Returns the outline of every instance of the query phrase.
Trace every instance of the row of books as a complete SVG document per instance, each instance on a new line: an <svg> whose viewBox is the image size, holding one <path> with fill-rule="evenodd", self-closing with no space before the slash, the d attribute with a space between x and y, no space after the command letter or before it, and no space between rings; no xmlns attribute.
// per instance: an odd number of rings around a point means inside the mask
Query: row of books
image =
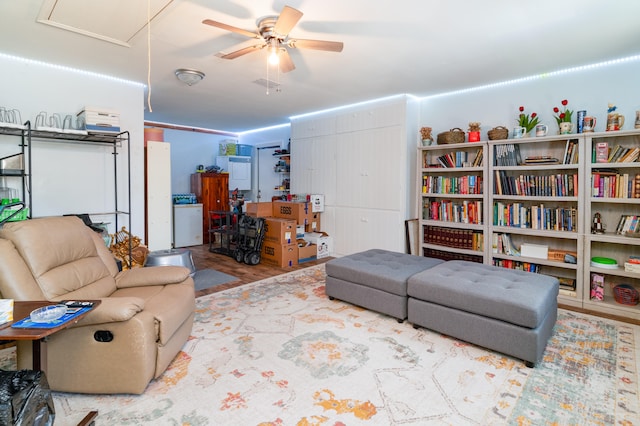
<svg viewBox="0 0 640 426"><path fill-rule="evenodd" d="M519 144L506 144L502 145L494 145L495 166L515 166L519 165L523 163L520 152Z"/></svg>
<svg viewBox="0 0 640 426"><path fill-rule="evenodd" d="M598 198L604 197L613 198L640 198L640 173L634 176L627 173L619 173L614 170L597 170L593 169L591 176L591 196Z"/></svg>
<svg viewBox="0 0 640 426"><path fill-rule="evenodd" d="M640 216L636 215L621 215L621 216L616 228L616 234L624 235L628 232L633 233L640 232Z"/></svg>
<svg viewBox="0 0 640 426"><path fill-rule="evenodd" d="M483 177L474 175L460 176L439 176L427 175L423 177L422 193L453 194L483 194Z"/></svg>
<svg viewBox="0 0 640 426"><path fill-rule="evenodd" d="M577 174L571 174L563 173L544 175L509 175L505 170L495 170L494 193L498 195L542 196L576 196L578 192L578 178Z"/></svg>
<svg viewBox="0 0 640 426"><path fill-rule="evenodd" d="M561 231L577 232L578 225L577 218L577 209L573 207L557 207L549 208L544 206L544 204L534 205L527 205L518 202L510 203L495 202L493 206L493 226L505 226L529 229Z"/></svg>
<svg viewBox="0 0 640 426"><path fill-rule="evenodd" d="M424 219L436 220L450 222L476 224L482 224L483 205L483 201L476 201L464 200L460 201L444 200L435 200L431 201L427 200L425 203Z"/></svg>
<svg viewBox="0 0 640 426"><path fill-rule="evenodd" d="M579 145L577 139L569 139L566 143L562 164L578 164L579 160Z"/></svg>
<svg viewBox="0 0 640 426"><path fill-rule="evenodd" d="M453 260L461 260L474 262L479 263L483 263L483 259L481 255L476 256L471 254L451 252L450 251L440 250L429 248L423 248L423 255L426 257L430 257L446 261Z"/></svg>
<svg viewBox="0 0 640 426"><path fill-rule="evenodd" d="M517 261L510 259L492 259L492 265L506 268L511 269L521 270L530 272L539 273L540 269L540 265L528 262Z"/></svg>
<svg viewBox="0 0 640 426"><path fill-rule="evenodd" d="M523 162L521 155L519 144L503 144L494 146L495 166L516 166L525 164L529 165L536 164L556 164L561 162L563 164L578 164L579 160L579 141L576 139L568 139L566 143L562 160L547 155L541 156L532 156L526 157Z"/></svg>
<svg viewBox="0 0 640 426"><path fill-rule="evenodd" d="M493 233L492 238L492 253L511 255L509 256L520 256L520 252L513 243L509 234Z"/></svg>
<svg viewBox="0 0 640 426"><path fill-rule="evenodd" d="M640 147L628 148L618 145L609 150L608 142L598 142L593 146L592 161L594 163L622 163L637 162L640 156Z"/></svg>
<svg viewBox="0 0 640 426"><path fill-rule="evenodd" d="M483 156L483 152L482 148L479 148L476 153L472 161L470 159L470 152L465 150L455 151L445 154L437 156L433 156L435 160L431 159L431 162L425 155L425 161L424 168L440 167L445 168L457 168L470 166L473 167L477 167L482 165Z"/></svg>
<svg viewBox="0 0 640 426"><path fill-rule="evenodd" d="M484 246L484 237L482 232L465 229L458 229L429 225L423 225L424 243L431 244L440 245L448 247L465 249L469 250L482 251Z"/></svg>

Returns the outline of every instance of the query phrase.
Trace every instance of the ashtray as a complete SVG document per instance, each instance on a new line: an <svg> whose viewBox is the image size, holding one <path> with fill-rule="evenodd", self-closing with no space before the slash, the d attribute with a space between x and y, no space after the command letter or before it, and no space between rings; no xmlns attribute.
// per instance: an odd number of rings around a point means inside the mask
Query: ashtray
<svg viewBox="0 0 640 426"><path fill-rule="evenodd" d="M54 321L60 318L66 314L67 310L67 306L63 305L49 305L33 310L30 314L30 318L32 322L41 323L45 323Z"/></svg>

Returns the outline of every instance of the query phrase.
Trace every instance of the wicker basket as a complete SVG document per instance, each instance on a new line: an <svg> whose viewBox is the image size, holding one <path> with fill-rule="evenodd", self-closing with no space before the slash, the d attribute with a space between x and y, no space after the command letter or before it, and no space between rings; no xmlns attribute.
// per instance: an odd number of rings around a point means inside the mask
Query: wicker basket
<svg viewBox="0 0 640 426"><path fill-rule="evenodd" d="M637 305L639 302L639 294L637 290L633 286L626 284L620 284L613 287L615 302L626 305Z"/></svg>
<svg viewBox="0 0 640 426"><path fill-rule="evenodd" d="M462 129L458 128L453 128L446 132L439 133L437 137L437 144L450 144L461 143L465 142L465 133Z"/></svg>
<svg viewBox="0 0 640 426"><path fill-rule="evenodd" d="M548 252L548 260L563 262L565 262L565 256L568 254L574 256L572 257L577 257L577 252L575 252L564 250L555 250L549 249Z"/></svg>
<svg viewBox="0 0 640 426"><path fill-rule="evenodd" d="M488 139L491 140L497 140L508 139L508 134L509 132L507 128L503 126L498 126L488 131Z"/></svg>

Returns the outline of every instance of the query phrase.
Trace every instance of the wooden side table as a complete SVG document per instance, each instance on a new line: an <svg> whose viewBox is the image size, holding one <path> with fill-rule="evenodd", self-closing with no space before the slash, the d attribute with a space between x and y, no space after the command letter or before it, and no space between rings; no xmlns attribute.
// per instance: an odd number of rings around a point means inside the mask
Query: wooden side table
<svg viewBox="0 0 640 426"><path fill-rule="evenodd" d="M89 300L94 303L91 308L77 316L72 320L53 328L16 328L10 327L13 323L28 317L33 310L44 306L57 304L55 302L45 301L14 301L14 321L4 324L2 329L0 329L0 341L27 340L32 341L32 369L46 371L47 365L46 342L47 337L76 323L102 302L99 300ZM97 411L91 411L82 419L78 426L93 425L98 413Z"/></svg>
<svg viewBox="0 0 640 426"><path fill-rule="evenodd" d="M55 302L45 301L14 301L14 321L6 324L4 324L4 328L0 329L0 341L24 340L28 340L32 341L32 355L33 369L46 371L46 338L51 335L72 325L88 314L91 310L100 304L101 300L91 300L93 304L92 308L74 318L73 320L53 328L16 328L10 327L13 323L28 317L33 310L44 306L57 304Z"/></svg>

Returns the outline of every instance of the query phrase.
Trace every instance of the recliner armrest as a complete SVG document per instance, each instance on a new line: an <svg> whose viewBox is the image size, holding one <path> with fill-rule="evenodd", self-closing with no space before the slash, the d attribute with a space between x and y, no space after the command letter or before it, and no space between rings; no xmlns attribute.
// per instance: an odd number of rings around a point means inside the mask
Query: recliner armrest
<svg viewBox="0 0 640 426"><path fill-rule="evenodd" d="M101 304L96 307L77 323L78 326L83 326L127 321L133 317L138 313L144 310L145 303L143 299L136 297L115 297L111 298L101 298Z"/></svg>
<svg viewBox="0 0 640 426"><path fill-rule="evenodd" d="M115 278L117 288L125 288L145 286L163 285L172 284L179 284L189 278L190 272L188 268L181 266L155 266L129 269L118 273Z"/></svg>

